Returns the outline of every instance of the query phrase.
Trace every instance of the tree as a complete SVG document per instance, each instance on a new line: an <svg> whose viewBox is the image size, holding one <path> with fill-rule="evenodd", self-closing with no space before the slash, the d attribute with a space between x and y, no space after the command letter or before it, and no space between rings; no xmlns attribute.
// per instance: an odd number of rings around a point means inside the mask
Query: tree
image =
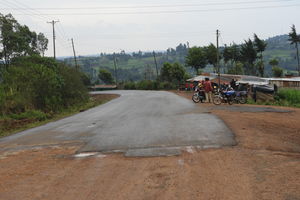
<svg viewBox="0 0 300 200"><path fill-rule="evenodd" d="M243 64L241 62L237 62L236 61L235 66L230 67L228 70L228 74L237 74L241 75L244 74L243 68Z"/></svg>
<svg viewBox="0 0 300 200"><path fill-rule="evenodd" d="M283 69L277 66L273 66L275 67L272 67L272 70L274 77L282 77L283 73Z"/></svg>
<svg viewBox="0 0 300 200"><path fill-rule="evenodd" d="M244 62L244 67L245 65L248 74L256 75L256 70L254 64L257 58L257 52L255 48L254 44L250 38L248 41L244 41L246 42L242 45L241 46L241 61Z"/></svg>
<svg viewBox="0 0 300 200"><path fill-rule="evenodd" d="M278 68L279 61L276 59L271 59L269 62L269 63L272 67L273 76L278 77L282 77L283 73L283 69L279 67Z"/></svg>
<svg viewBox="0 0 300 200"><path fill-rule="evenodd" d="M37 45L38 41L37 34L29 29L26 25L20 25L14 18L11 14L5 15L5 16L0 14L0 45L1 49L0 54L0 59L4 59L5 64L7 67L12 58L23 56L34 55L38 53Z"/></svg>
<svg viewBox="0 0 300 200"><path fill-rule="evenodd" d="M112 84L114 82L111 72L107 71L109 70L101 69L99 72L98 76L100 80L101 79L105 84Z"/></svg>
<svg viewBox="0 0 300 200"><path fill-rule="evenodd" d="M265 50L267 46L267 43L259 38L255 33L254 36L254 44L256 48L256 50L259 54L260 52L259 59L260 57L260 62L257 63L257 66L260 76L262 76L263 78L264 74L264 66L263 57L263 53Z"/></svg>
<svg viewBox="0 0 300 200"><path fill-rule="evenodd" d="M257 69L259 76L264 77L264 73L265 69L264 71L264 65L263 61L259 61L256 63L256 67L255 68Z"/></svg>
<svg viewBox="0 0 300 200"><path fill-rule="evenodd" d="M277 66L278 66L279 62L278 60L274 58L275 59L271 59L269 62L269 63L272 67Z"/></svg>
<svg viewBox="0 0 300 200"><path fill-rule="evenodd" d="M300 35L297 34L296 30L295 25L292 25L291 30L291 32L289 34L289 40L291 43L289 44L293 45L294 43L296 50L296 54L298 66L297 70L300 76L300 69L299 58L299 54L298 43L300 43Z"/></svg>
<svg viewBox="0 0 300 200"><path fill-rule="evenodd" d="M214 72L217 72L217 61L218 61L217 57L218 53L217 55L217 49L214 44L211 43L209 46L205 47L204 48L207 60L208 63L212 65L213 65L214 69Z"/></svg>
<svg viewBox="0 0 300 200"><path fill-rule="evenodd" d="M200 68L205 68L208 62L207 63L207 59L206 54L203 48L199 47L193 47L189 49L188 54L186 57L186 65L189 66L193 67L197 73Z"/></svg>
<svg viewBox="0 0 300 200"><path fill-rule="evenodd" d="M37 37L37 49L41 56L42 55L44 57L45 52L48 48L48 44L49 40L45 37L43 33L39 33Z"/></svg>
<svg viewBox="0 0 300 200"><path fill-rule="evenodd" d="M161 70L161 77L162 81L175 82L179 82L183 81L186 73L185 69L178 63L170 64L172 63L164 63L164 64Z"/></svg>
<svg viewBox="0 0 300 200"><path fill-rule="evenodd" d="M238 73L242 71L237 68L237 61L239 60L240 56L240 50L238 45L234 44L230 46L225 46L224 50L223 51L223 56L225 64L225 65L230 61L231 63L230 70L232 74L240 74Z"/></svg>

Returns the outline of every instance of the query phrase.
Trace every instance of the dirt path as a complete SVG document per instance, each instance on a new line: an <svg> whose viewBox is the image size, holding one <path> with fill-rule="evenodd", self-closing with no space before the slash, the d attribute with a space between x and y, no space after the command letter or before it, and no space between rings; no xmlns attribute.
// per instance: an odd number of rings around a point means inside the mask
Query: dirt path
<svg viewBox="0 0 300 200"><path fill-rule="evenodd" d="M172 157L146 158L126 158L119 154L101 155L84 158L74 158L73 156L80 146L69 144L16 152L0 152L0 199L10 200L21 199L61 199L65 200L82 199L138 199L189 199L233 199L275 199L296 200L300 199L300 126L299 122L300 116L300 109L293 109L293 113L254 113L215 109L212 105L204 105L200 106L222 118L236 134L237 146L218 149L199 150L187 147L187 151L180 156ZM190 93L181 93L180 95L190 98Z"/></svg>

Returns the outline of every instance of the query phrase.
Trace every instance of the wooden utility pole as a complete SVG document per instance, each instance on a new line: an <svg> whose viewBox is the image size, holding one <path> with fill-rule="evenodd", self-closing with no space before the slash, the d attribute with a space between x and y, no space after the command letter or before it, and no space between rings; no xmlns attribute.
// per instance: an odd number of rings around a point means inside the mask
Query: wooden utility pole
<svg viewBox="0 0 300 200"><path fill-rule="evenodd" d="M118 80L117 69L117 65L116 61L115 52L113 58L114 56L114 70L115 74L116 84L118 87Z"/></svg>
<svg viewBox="0 0 300 200"><path fill-rule="evenodd" d="M220 33L218 29L216 32L216 34L217 38L216 36L217 42L216 40L217 44L217 62L218 76L218 83L220 89L220 81L221 83L220 78L220 71L219 56L219 37Z"/></svg>
<svg viewBox="0 0 300 200"><path fill-rule="evenodd" d="M153 51L153 55L155 63L156 68L156 72L157 78L158 80L158 64L157 63L155 51Z"/></svg>
<svg viewBox="0 0 300 200"><path fill-rule="evenodd" d="M56 59L56 53L55 40L56 36L55 38L55 23L60 22L57 20L58 21L52 20L51 22L47 22L47 23L51 23L52 24L53 34L53 45L54 57L53 55L54 59Z"/></svg>
<svg viewBox="0 0 300 200"><path fill-rule="evenodd" d="M75 64L76 69L79 70L79 66L77 62L76 54L74 44L73 38L71 38L72 45L74 58Z"/></svg>

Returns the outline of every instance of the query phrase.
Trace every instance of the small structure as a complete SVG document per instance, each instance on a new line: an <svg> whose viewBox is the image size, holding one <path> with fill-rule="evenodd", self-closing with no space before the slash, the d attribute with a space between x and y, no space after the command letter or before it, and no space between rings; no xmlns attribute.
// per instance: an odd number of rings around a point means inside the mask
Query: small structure
<svg viewBox="0 0 300 200"><path fill-rule="evenodd" d="M266 78L266 79L269 83L271 85L275 85L279 88L284 88L295 89L300 90L300 77L292 77L290 78Z"/></svg>

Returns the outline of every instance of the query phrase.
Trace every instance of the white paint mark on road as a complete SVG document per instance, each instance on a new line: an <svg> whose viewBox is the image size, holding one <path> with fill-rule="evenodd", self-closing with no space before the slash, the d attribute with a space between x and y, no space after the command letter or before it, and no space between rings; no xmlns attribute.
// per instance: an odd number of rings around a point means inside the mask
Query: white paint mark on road
<svg viewBox="0 0 300 200"><path fill-rule="evenodd" d="M88 153L80 153L73 156L76 158L82 158L94 156L98 154L97 152L92 152Z"/></svg>

